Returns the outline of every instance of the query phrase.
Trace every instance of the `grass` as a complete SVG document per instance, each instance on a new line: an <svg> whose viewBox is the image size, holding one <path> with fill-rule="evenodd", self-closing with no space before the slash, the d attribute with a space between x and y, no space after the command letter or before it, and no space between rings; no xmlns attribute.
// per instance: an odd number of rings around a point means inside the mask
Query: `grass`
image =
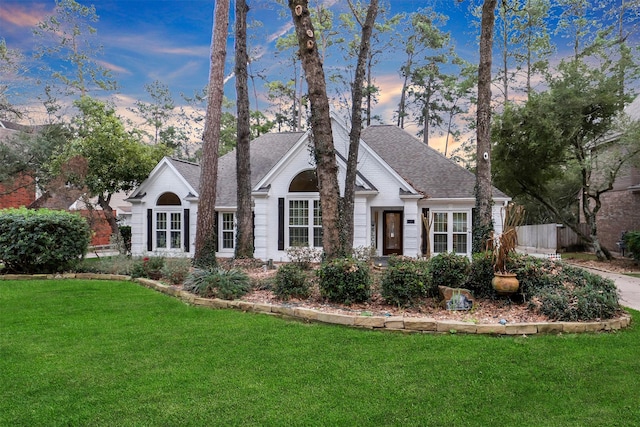
<svg viewBox="0 0 640 427"><path fill-rule="evenodd" d="M495 337L467 335L405 335L289 321L265 315L193 307L130 282L64 280L58 281L0 281L0 425L45 425L304 425L351 426L355 425L630 426L640 424L640 406L636 403L640 388L636 373L640 371L640 329L635 326L619 333L523 337ZM632 312L637 323L640 313Z"/></svg>

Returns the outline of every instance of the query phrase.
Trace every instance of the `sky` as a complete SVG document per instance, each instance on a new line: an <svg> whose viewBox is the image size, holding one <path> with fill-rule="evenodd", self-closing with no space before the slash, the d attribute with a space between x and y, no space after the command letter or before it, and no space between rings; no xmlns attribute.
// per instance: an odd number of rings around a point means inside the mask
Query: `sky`
<svg viewBox="0 0 640 427"><path fill-rule="evenodd" d="M214 1L210 0L96 0L92 2L80 0L83 5L95 5L99 21L94 24L103 52L98 58L101 65L112 71L119 85L117 104L128 105L138 99L146 99L144 85L158 80L169 87L176 101L180 101L180 93L191 94L204 88L208 82L210 48ZM293 31L291 18L286 9L274 0L249 1L249 20L261 21L261 26L250 30L249 47L256 59L251 70L265 76L268 80L285 78L290 69L282 64L282 55L277 54L276 41L279 36ZM35 25L53 12L55 0L0 0L0 37L6 40L8 48L19 49L29 58L36 42L32 34ZM393 110L397 105L401 82L398 70L403 57L395 52L387 52L377 69L377 80L382 89L377 111L391 123ZM458 7L455 1L443 1L440 10L454 17L446 28L465 40L469 38L464 6ZM414 11L425 5L424 0L392 0L391 14ZM264 110L267 106L264 96L264 81L257 80L256 89L259 93L259 109ZM346 2L327 0L334 13L346 12ZM234 97L235 81L231 77L224 87L229 97ZM233 40L230 36L227 54L228 70L232 68ZM458 48L472 55L477 49L474 43L464 43ZM233 28L233 0L232 3L230 32Z"/></svg>
<svg viewBox="0 0 640 427"><path fill-rule="evenodd" d="M78 0L83 5L95 5L99 21L93 24L97 30L97 39L104 49L97 58L100 64L112 72L120 87L114 100L123 113L137 100L149 101L144 86L157 80L169 87L175 100L179 103L181 93L189 95L202 90L208 81L214 0ZM277 54L276 38L293 31L289 10L273 0L248 0L250 8L249 20L258 20L261 25L250 29L249 46L254 58L251 71L262 76L267 80L284 80L292 74L290 67L282 64L283 56ZM36 24L52 14L55 6L55 0L0 0L0 38L4 38L9 49L18 49L30 58L36 42L32 34ZM405 58L403 51L389 51L382 54L382 60L375 70L376 82L381 90L374 112L382 117L385 123L393 123L393 112L397 107L402 81L398 71ZM436 10L451 17L443 30L450 31L455 41L457 53L468 60L477 62L478 48L474 25L467 11L468 3L454 0L433 0ZM390 0L390 14L414 12L427 4L425 0ZM258 109L263 111L268 107L265 96L264 80L257 79L255 89L258 95ZM346 1L323 0L336 14L347 11ZM232 68L234 38L230 37L227 52L227 76ZM235 97L235 82L231 76L225 84L225 93L231 98ZM327 67L341 67L337 55L327 61ZM233 28L233 0L232 3L230 36ZM29 65L34 72L37 64L30 60ZM256 109L255 102L250 108Z"/></svg>

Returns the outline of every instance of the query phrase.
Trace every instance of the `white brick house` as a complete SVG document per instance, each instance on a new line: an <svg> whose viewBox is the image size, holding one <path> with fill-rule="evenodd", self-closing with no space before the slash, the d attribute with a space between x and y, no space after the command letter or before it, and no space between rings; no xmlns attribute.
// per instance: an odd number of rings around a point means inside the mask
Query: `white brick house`
<svg viewBox="0 0 640 427"><path fill-rule="evenodd" d="M359 155L354 218L354 247L374 247L378 255L400 254L415 257L426 253L426 244L430 246L432 254L454 251L465 255L471 255L472 208L475 204L475 176L403 130L396 126L369 126L363 130ZM287 261L286 248L295 245L322 246L322 230L320 219L319 199L308 132L265 134L251 142L252 191L254 207L255 258ZM132 252L136 255L161 254L168 256L193 256L199 195L200 166L196 164L164 157L128 200L132 203ZM217 257L233 257L235 241L236 181L236 160L234 151L219 159L216 208L217 214ZM348 129L334 117L332 123L341 187L343 192L348 144ZM496 228L500 226L500 209L510 198L494 188L494 220ZM429 232L423 225L422 214L431 222Z"/></svg>

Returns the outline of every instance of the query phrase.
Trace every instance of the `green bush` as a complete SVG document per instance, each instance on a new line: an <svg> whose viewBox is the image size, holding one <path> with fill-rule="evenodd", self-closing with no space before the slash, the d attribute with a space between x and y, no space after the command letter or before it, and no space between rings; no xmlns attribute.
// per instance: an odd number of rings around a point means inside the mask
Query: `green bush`
<svg viewBox="0 0 640 427"><path fill-rule="evenodd" d="M160 269L161 277L175 285L182 284L190 272L192 264L191 259L187 258L168 258L164 260L164 265Z"/></svg>
<svg viewBox="0 0 640 427"><path fill-rule="evenodd" d="M494 274L494 269L491 256L492 256L491 252L482 252L473 254L467 277L463 287L471 291L475 298L495 298L496 294L492 285L492 281Z"/></svg>
<svg viewBox="0 0 640 427"><path fill-rule="evenodd" d="M196 268L190 273L185 281L183 289L206 298L219 298L229 300L236 299L248 293L251 289L251 281L247 274L240 270L236 269L223 269L219 268L207 269Z"/></svg>
<svg viewBox="0 0 640 427"><path fill-rule="evenodd" d="M408 306L414 304L421 298L425 296L430 286L430 276L425 262L408 260L398 261L394 261L385 271L382 278L381 289L381 295L387 303L399 306Z"/></svg>
<svg viewBox="0 0 640 427"><path fill-rule="evenodd" d="M558 275L558 280L552 281L549 285L537 289L531 299L531 307L553 319L561 321L585 321L612 318L619 309L618 292L614 282L610 280L591 273L582 269L564 265Z"/></svg>
<svg viewBox="0 0 640 427"><path fill-rule="evenodd" d="M109 256L97 258L87 258L83 260L76 266L75 271L80 272L112 274L131 275L135 262L135 260L127 256L121 255L116 256Z"/></svg>
<svg viewBox="0 0 640 427"><path fill-rule="evenodd" d="M333 302L347 304L363 302L369 299L371 291L371 278L369 266L367 264L359 262L351 258L340 258L323 263L317 271L319 282L320 291L322 296Z"/></svg>
<svg viewBox="0 0 640 427"><path fill-rule="evenodd" d="M628 251L635 261L640 262L640 231L634 231L628 232L624 235L624 241L626 246L626 250Z"/></svg>
<svg viewBox="0 0 640 427"><path fill-rule="evenodd" d="M160 279L162 276L162 268L164 267L165 261L164 257L152 256L150 257L136 258L132 268L131 275L134 278L141 277L155 279Z"/></svg>
<svg viewBox="0 0 640 427"><path fill-rule="evenodd" d="M86 253L90 238L90 229L85 219L78 215L63 211L56 211L45 209L35 210L21 209L8 209L0 211L0 259L4 263L5 271L17 273L53 273L72 269Z"/></svg>
<svg viewBox="0 0 640 427"><path fill-rule="evenodd" d="M438 286L446 286L454 288L459 288L466 282L470 264L469 259L465 256L456 254L451 252L449 253L441 253L437 255L429 260L429 269L431 276L431 286L428 290L429 297L438 295Z"/></svg>
<svg viewBox="0 0 640 427"><path fill-rule="evenodd" d="M310 294L310 286L308 278L300 266L292 263L290 264L281 265L276 272L275 285L273 289L274 294L283 300L287 300L292 297L301 298L307 298Z"/></svg>

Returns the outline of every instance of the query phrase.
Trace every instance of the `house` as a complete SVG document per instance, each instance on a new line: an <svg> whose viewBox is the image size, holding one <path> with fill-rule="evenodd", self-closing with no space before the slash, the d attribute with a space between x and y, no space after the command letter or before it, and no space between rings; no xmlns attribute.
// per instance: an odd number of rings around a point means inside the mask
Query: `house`
<svg viewBox="0 0 640 427"><path fill-rule="evenodd" d="M34 179L27 174L23 174L15 177L9 181L0 184L0 209L25 206L28 206L36 200L36 183ZM24 133L29 133L33 132L33 128L8 121L0 120L0 143L7 144L11 144L11 141L18 138Z"/></svg>
<svg viewBox="0 0 640 427"><path fill-rule="evenodd" d="M468 171L398 127L381 125L367 127L362 133L358 162L354 216L354 247L374 247L378 255L400 254L413 257L426 253L428 244L433 254L451 251L471 255L475 176ZM254 217L255 257L265 260L287 261L286 248L301 245L320 248L322 244L321 211L313 160L308 132L264 134L251 142L252 192ZM131 204L132 254L138 255L193 256L195 233L199 196L200 167L196 164L164 157L128 200ZM217 257L233 257L235 241L236 181L235 151L219 158L216 208L217 218ZM344 185L349 136L347 127L333 116L332 125L340 182ZM501 225L500 208L511 199L503 193L494 188L494 222ZM430 227L426 230L421 215L429 219Z"/></svg>
<svg viewBox="0 0 640 427"><path fill-rule="evenodd" d="M617 244L623 232L640 230L640 169L638 161L625 164L614 181L613 189L600 195L602 205L596 220L600 243L608 249L618 251ZM636 121L640 120L640 95L624 109L626 115L632 120ZM607 147L621 136L615 134L598 143L598 147Z"/></svg>

